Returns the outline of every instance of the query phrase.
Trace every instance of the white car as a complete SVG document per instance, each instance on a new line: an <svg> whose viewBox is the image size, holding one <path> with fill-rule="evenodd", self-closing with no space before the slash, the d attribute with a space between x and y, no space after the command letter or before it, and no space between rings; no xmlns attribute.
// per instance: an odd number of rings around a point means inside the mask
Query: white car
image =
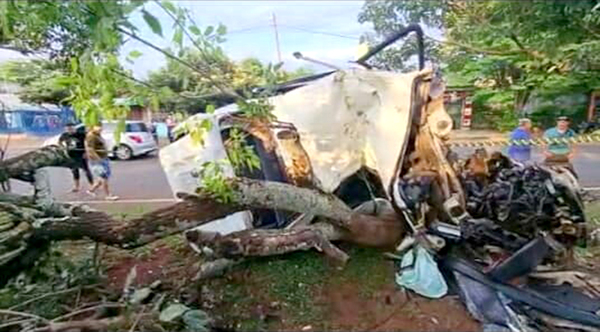
<svg viewBox="0 0 600 332"><path fill-rule="evenodd" d="M158 147L156 142L145 124L140 121L125 121L125 130L121 134L118 143L116 137L117 122L107 121L102 122L103 127L102 136L106 142L110 157L117 158L120 160L128 160L134 157L145 155L156 151ZM56 135L46 140L42 146L58 145L60 135ZM85 131L85 127L82 123L75 127L77 131Z"/></svg>

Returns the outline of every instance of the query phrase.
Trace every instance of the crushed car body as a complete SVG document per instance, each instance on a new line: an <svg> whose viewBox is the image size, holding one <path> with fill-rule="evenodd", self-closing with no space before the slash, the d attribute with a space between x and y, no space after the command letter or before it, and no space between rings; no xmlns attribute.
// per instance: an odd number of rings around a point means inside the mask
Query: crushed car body
<svg viewBox="0 0 600 332"><path fill-rule="evenodd" d="M458 294L471 314L492 331L580 330L593 331L600 328L600 290L577 280L569 269L572 262L574 246L586 246L587 225L578 181L569 168L518 164L497 153L490 156L475 154L469 163L449 159L451 152L445 143L452 128L452 121L443 107L443 83L430 69L403 74L365 68L334 71L308 80L294 82L280 94L269 98L276 120L267 125L248 122L241 127L261 161L260 171L242 174L225 165L226 176L242 176L263 180L284 182L333 194L360 213L377 214L379 210L394 211L406 225L408 234L389 257L397 261L396 283L430 298L439 298L449 293ZM195 169L204 162L224 160L228 157L225 141L232 126L242 121L235 103L207 114L194 115L179 127L184 128L206 119L213 123L200 145L187 134L160 151L160 159L173 192L194 192L199 184ZM225 234L249 228L283 228L302 219L311 219L310 214L292 214L280 211L244 211L200 227Z"/></svg>

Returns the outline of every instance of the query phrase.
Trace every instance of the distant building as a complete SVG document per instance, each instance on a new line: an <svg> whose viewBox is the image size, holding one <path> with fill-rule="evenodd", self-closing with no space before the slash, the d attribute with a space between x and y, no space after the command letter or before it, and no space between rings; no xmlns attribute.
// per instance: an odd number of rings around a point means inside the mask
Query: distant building
<svg viewBox="0 0 600 332"><path fill-rule="evenodd" d="M127 120L142 121L146 123L151 123L153 115L151 110L147 107L143 105L143 103L135 101L133 98L117 98L113 101L116 105L127 106L131 109L128 115Z"/></svg>
<svg viewBox="0 0 600 332"><path fill-rule="evenodd" d="M473 112L472 101L472 97L473 87L447 87L444 93L444 105L446 110L452 119L453 121L453 129L470 129L472 125Z"/></svg>
<svg viewBox="0 0 600 332"><path fill-rule="evenodd" d="M59 106L51 104L31 104L25 103L17 96L20 89L17 85L4 82L0 84L0 134L19 133L41 135L53 135L63 131L64 125L69 122L78 122L74 110L68 106ZM114 104L121 105L130 107L130 112L127 119L143 121L149 123L151 122L152 115L150 110L129 98L117 98Z"/></svg>
<svg viewBox="0 0 600 332"><path fill-rule="evenodd" d="M65 123L71 121L75 121L75 113L68 107L60 107L50 104L43 104L37 105L25 103L17 96L20 87L13 84L5 83L0 84L0 134L15 133L29 133L41 135L51 135L62 131Z"/></svg>

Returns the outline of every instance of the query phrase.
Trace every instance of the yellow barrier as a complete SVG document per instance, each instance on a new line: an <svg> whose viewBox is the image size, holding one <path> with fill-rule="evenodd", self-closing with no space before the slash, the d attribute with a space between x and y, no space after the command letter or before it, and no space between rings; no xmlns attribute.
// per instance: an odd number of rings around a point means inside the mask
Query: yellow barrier
<svg viewBox="0 0 600 332"><path fill-rule="evenodd" d="M455 142L451 141L446 142L446 145L453 147L498 147L515 145L520 146L541 146L549 144L571 144L594 143L600 142L600 134L592 134L588 135L578 135L573 137L563 138L539 138L527 140L512 140L508 139L502 140L492 140Z"/></svg>

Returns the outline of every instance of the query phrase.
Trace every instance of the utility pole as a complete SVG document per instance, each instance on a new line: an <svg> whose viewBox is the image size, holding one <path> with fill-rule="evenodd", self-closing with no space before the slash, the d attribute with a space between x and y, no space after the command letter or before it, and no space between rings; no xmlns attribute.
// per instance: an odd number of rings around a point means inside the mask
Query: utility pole
<svg viewBox="0 0 600 332"><path fill-rule="evenodd" d="M272 16L273 26L275 35L276 47L277 51L278 61L280 63L282 62L282 58L281 55L279 38L277 26L275 13L273 11Z"/></svg>

